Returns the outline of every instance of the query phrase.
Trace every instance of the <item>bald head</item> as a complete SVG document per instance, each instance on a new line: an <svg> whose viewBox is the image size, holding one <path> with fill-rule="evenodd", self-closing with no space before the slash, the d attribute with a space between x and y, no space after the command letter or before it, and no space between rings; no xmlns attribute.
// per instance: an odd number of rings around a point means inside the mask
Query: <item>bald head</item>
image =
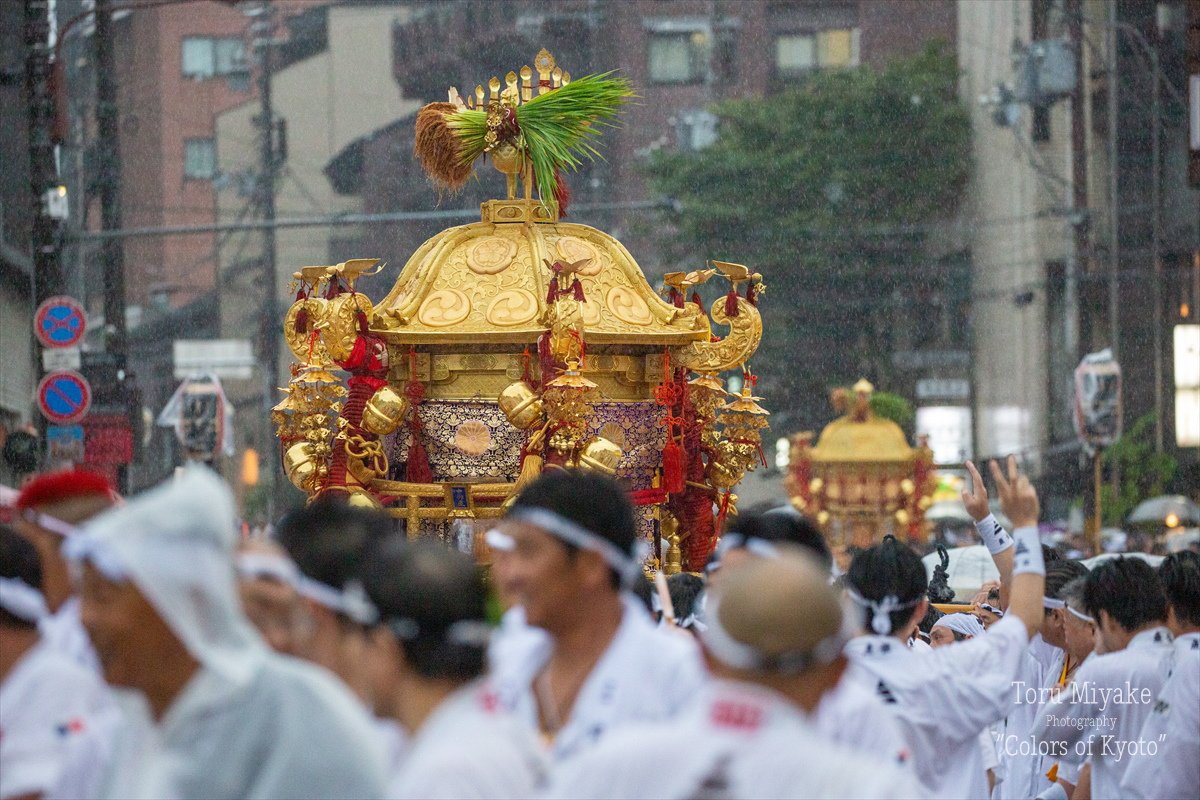
<svg viewBox="0 0 1200 800"><path fill-rule="evenodd" d="M722 626L734 639L768 656L776 656L787 653L809 653L819 642L839 633L842 620L841 608L837 594L828 584L828 576L814 560L794 548L781 548L780 557L773 559L758 559L730 572L719 593L719 619Z"/></svg>

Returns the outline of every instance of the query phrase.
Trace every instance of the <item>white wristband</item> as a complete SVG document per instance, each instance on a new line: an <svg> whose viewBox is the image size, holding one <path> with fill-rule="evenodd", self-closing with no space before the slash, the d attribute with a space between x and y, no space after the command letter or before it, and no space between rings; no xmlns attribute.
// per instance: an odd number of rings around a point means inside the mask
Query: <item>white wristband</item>
<svg viewBox="0 0 1200 800"><path fill-rule="evenodd" d="M985 545L991 554L995 555L1013 546L1013 540L1004 530L993 515L990 514L982 520L974 522L976 529Z"/></svg>
<svg viewBox="0 0 1200 800"><path fill-rule="evenodd" d="M1045 576L1045 567L1038 530L1036 526L1017 528L1012 534L1015 542L1012 574L1033 573Z"/></svg>

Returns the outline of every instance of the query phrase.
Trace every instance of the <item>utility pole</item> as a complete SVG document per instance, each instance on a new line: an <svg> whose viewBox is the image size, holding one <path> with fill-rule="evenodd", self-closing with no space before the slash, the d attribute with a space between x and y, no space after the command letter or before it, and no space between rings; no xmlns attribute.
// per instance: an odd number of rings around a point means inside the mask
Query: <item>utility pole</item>
<svg viewBox="0 0 1200 800"><path fill-rule="evenodd" d="M1155 416L1155 453L1162 453L1164 436L1163 381L1163 322L1161 290L1163 278L1161 258L1161 241L1162 235L1161 212L1161 127L1160 63L1157 42L1149 51L1152 68L1152 112L1151 116L1152 160L1151 204L1152 208L1152 251L1153 271L1152 292L1153 316L1154 382Z"/></svg>
<svg viewBox="0 0 1200 800"><path fill-rule="evenodd" d="M1118 340L1119 332L1118 302L1119 296L1119 226L1120 216L1118 166L1118 53L1117 0L1109 0L1107 5L1109 14L1107 74L1109 203L1110 207L1108 304L1109 320L1109 345L1115 358L1119 364L1120 357Z"/></svg>
<svg viewBox="0 0 1200 800"><path fill-rule="evenodd" d="M273 49L275 45L274 10L269 0L265 0L250 13L254 17L251 24L252 44L258 58L258 90L261 105L259 123L261 135L260 174L256 185L260 215L263 221L261 258L263 291L260 325L260 350L263 369L263 414L269 414L274 402L274 388L279 378L279 353L280 319L277 296L276 255L276 187L279 162L276 144L276 127L272 103ZM283 481L278 459L268 459L273 466L273 496L268 516L273 516L275 500L279 499Z"/></svg>
<svg viewBox="0 0 1200 800"><path fill-rule="evenodd" d="M98 180L98 193L101 209L101 230L113 231L122 229L121 189L122 182L117 91L113 53L112 0L96 0L94 19L94 42L96 67ZM102 372L106 379L115 381L107 387L112 391L110 402L123 413L128 425L130 415L128 390L133 380L127 373L127 348L124 243L116 238L103 241L101 253L103 267L106 369ZM128 465L120 463L117 467L118 491L128 492ZM104 386L94 387L103 393Z"/></svg>
<svg viewBox="0 0 1200 800"><path fill-rule="evenodd" d="M28 109L31 197L34 206L32 234L34 306L61 292L63 281L60 244L61 234L60 221L50 216L46 201L48 192L57 191L59 180L52 134L55 111L54 97L51 88L51 69L49 37L50 25L48 0L24 0L25 89Z"/></svg>

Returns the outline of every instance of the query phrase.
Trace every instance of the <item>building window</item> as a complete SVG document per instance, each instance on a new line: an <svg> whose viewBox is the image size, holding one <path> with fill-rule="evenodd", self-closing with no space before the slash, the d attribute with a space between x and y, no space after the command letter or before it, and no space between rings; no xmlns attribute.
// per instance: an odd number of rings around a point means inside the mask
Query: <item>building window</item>
<svg viewBox="0 0 1200 800"><path fill-rule="evenodd" d="M648 64L650 81L659 84L687 84L701 82L706 78L708 63L709 36L703 31L656 33L649 36Z"/></svg>
<svg viewBox="0 0 1200 800"><path fill-rule="evenodd" d="M182 62L182 71L184 76L200 79L216 76L244 76L248 74L244 42L240 39L227 38L187 37L183 39Z"/></svg>
<svg viewBox="0 0 1200 800"><path fill-rule="evenodd" d="M815 33L800 33L780 35L776 40L776 69L782 75L795 75L821 68L837 68L857 66L859 62L858 45L860 31L856 28L822 31Z"/></svg>
<svg viewBox="0 0 1200 800"><path fill-rule="evenodd" d="M216 175L216 154L214 138L190 138L185 140L184 157L184 174L186 178L211 180Z"/></svg>

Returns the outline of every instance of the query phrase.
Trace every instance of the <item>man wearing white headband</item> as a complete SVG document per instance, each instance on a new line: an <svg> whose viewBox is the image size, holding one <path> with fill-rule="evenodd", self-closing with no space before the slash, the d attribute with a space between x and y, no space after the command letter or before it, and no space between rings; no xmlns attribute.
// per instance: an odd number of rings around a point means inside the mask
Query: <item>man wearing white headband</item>
<svg viewBox="0 0 1200 800"><path fill-rule="evenodd" d="M603 741L595 748L561 764L554 772L548 796L557 798L728 797L884 798L917 796L918 788L909 775L831 742L816 729L809 717L823 694L836 684L845 664L842 608L825 572L793 547L782 545L778 557L745 563L729 571L710 599L709 627L700 636L713 681L679 718L667 723L638 726Z"/></svg>
<svg viewBox="0 0 1200 800"><path fill-rule="evenodd" d="M389 783L388 798L493 798L524 798L532 796L542 781L546 767L542 750L532 731L501 709L482 678L491 629L486 620L487 591L474 559L439 542L428 540L408 542L398 537L387 542L371 556L364 568L364 586L380 617L371 631L385 691L379 696L381 710L399 722L411 738L411 746Z"/></svg>
<svg viewBox="0 0 1200 800"><path fill-rule="evenodd" d="M64 541L78 531L78 526L112 506L119 499L103 475L83 470L66 470L40 474L23 487L16 499L16 511L13 528L32 543L37 550L42 568L42 590L50 614L39 625L48 645L99 674L99 666L93 649L79 620L79 600L61 549Z"/></svg>
<svg viewBox="0 0 1200 800"><path fill-rule="evenodd" d="M290 655L299 655L311 626L302 611L301 598L297 589L301 575L295 564L277 543L264 538L250 538L239 545L236 560L239 593L244 612L274 651Z"/></svg>
<svg viewBox="0 0 1200 800"><path fill-rule="evenodd" d="M1166 626L1167 598L1157 574L1145 561L1135 558L1117 558L1098 565L1086 576L1084 587L1085 614L1096 621L1095 652L1074 676L1079 691L1062 692L1042 707L1032 733L1045 744L1085 760L1087 772L1081 771L1080 783L1090 782L1091 797L1100 800L1129 797L1120 786L1131 760L1128 746L1140 749L1139 736L1170 673L1173 657L1172 634ZM1117 743L1125 744L1127 749L1119 750Z"/></svg>
<svg viewBox="0 0 1200 800"><path fill-rule="evenodd" d="M50 646L38 627L49 613L39 587L42 579L37 552L30 543L6 526L0 525L0 798L46 796L62 784L64 774L82 771L81 785L93 783L116 717L111 694L96 674Z"/></svg>
<svg viewBox="0 0 1200 800"><path fill-rule="evenodd" d="M1056 597L1063 601L1066 616L1063 627L1065 648L1064 666L1057 680L1050 686L1043 701L1036 712L1040 714L1052 698L1063 691L1069 692L1079 668L1090 658L1094 645L1095 622L1087 613L1084 601L1085 574L1070 580L1056 593ZM1078 782L1083 764L1080 759L1072 757L1064 758L1048 755L1041 759L1035 783L1038 797L1056 798L1060 800L1071 797ZM1030 728L1030 734L1036 721L1036 714Z"/></svg>
<svg viewBox="0 0 1200 800"><path fill-rule="evenodd" d="M993 461L991 470L998 486L1004 511L1018 528L992 552L1003 581L1011 581L1010 604L1005 616L984 633L967 642L919 654L909 649L905 643L928 608L926 571L915 551L890 538L855 557L846 576L845 591L858 607L866 634L853 640L846 651L859 670L848 674L848 678L864 681L895 710L913 754L915 768L926 796L948 798L988 798L990 793L980 745L980 734L1007 715L1015 700L1014 684L1028 641L1041 625L1045 569L1036 525L1040 508L1035 490L1025 477L1017 474L1015 459L1009 458L1007 478Z"/></svg>
<svg viewBox="0 0 1200 800"><path fill-rule="evenodd" d="M225 484L203 467L191 467L179 478L91 521L80 535L70 538L65 552L81 571L82 619L95 646L107 681L118 690L125 716L100 796L111 798L249 797L261 798L378 797L385 783L382 755L376 751L371 723L349 691L319 668L272 652L246 619L239 605L233 562L236 539L233 499Z"/></svg>
<svg viewBox="0 0 1200 800"><path fill-rule="evenodd" d="M547 473L520 493L508 516L485 538L493 552L493 576L502 594L516 599L520 606L510 614L524 616L525 624L507 624L491 649L492 681L501 703L551 743L557 759L588 747L612 729L635 720L656 720L671 716L696 692L703 680L703 666L694 640L656 627L643 604L622 588L641 576L633 507L627 493L614 481L589 473L558 470Z"/></svg>
<svg viewBox="0 0 1200 800"><path fill-rule="evenodd" d="M977 618L970 614L960 612L945 615L939 618L934 624L930 634L930 645L934 648L945 646L956 642L965 641L983 634L985 630Z"/></svg>

